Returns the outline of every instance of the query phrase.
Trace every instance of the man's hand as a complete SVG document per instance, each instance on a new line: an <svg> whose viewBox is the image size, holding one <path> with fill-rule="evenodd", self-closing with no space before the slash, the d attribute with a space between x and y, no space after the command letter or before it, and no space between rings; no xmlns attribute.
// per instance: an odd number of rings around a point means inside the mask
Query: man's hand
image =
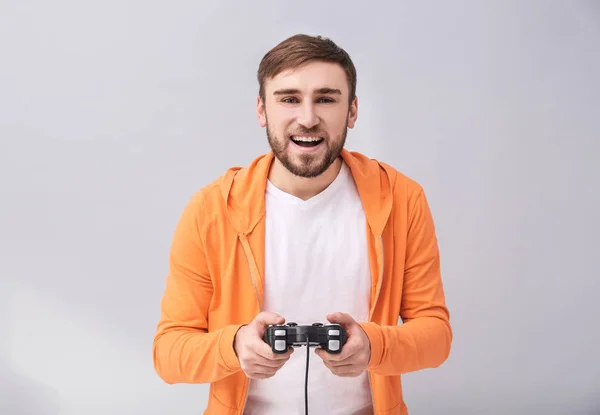
<svg viewBox="0 0 600 415"><path fill-rule="evenodd" d="M347 335L347 340L340 354L332 354L321 348L317 348L315 352L323 361L333 374L342 377L355 377L360 375L367 367L370 360L370 343L368 337L358 323L348 314L338 312L327 316L328 322L339 324L345 328Z"/></svg>
<svg viewBox="0 0 600 415"><path fill-rule="evenodd" d="M276 314L268 312L260 312L250 324L241 327L236 334L234 341L234 349L239 360L242 369L249 378L258 379L263 379L271 377L289 360L290 356L293 352L293 348L289 348L288 352L284 354L278 354L274 353L269 345L262 338L267 326L273 324L283 324L286 319Z"/></svg>

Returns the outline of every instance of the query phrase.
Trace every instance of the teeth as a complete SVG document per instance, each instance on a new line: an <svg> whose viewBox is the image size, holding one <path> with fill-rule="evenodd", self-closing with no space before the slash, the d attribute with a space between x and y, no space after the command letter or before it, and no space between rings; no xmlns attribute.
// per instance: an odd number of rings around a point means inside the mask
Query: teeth
<svg viewBox="0 0 600 415"><path fill-rule="evenodd" d="M292 136L292 139L295 141L308 142L313 142L320 141L321 139L321 137L302 136Z"/></svg>

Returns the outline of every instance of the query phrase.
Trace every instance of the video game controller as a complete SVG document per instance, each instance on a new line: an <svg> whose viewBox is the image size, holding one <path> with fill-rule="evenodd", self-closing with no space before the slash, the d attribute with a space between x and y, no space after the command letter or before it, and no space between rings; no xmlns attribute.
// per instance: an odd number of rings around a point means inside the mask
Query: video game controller
<svg viewBox="0 0 600 415"><path fill-rule="evenodd" d="M267 327L263 337L264 341L271 346L273 352L279 354L285 354L290 346L295 347L306 346L308 341L308 346L319 346L329 353L336 354L341 353L343 347L347 339L346 331L340 324L330 324L314 323L311 325L298 325L290 321L289 323L280 325L271 325Z"/></svg>

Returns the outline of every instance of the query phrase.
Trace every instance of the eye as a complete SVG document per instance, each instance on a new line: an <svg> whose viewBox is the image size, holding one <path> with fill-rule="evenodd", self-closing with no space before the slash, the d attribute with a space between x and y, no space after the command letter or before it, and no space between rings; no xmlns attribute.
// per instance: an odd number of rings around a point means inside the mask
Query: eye
<svg viewBox="0 0 600 415"><path fill-rule="evenodd" d="M334 103L335 101L336 100L327 97L324 97L320 98L316 101L323 103Z"/></svg>
<svg viewBox="0 0 600 415"><path fill-rule="evenodd" d="M286 97L281 100L281 102L288 103L296 103L299 101L296 98L292 97Z"/></svg>

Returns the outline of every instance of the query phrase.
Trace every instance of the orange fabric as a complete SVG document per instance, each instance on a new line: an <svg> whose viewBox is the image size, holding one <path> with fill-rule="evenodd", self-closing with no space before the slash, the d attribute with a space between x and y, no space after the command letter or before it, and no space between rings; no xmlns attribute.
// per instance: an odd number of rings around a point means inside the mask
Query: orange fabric
<svg viewBox="0 0 600 415"><path fill-rule="evenodd" d="M161 314L153 344L153 363L158 375L167 383L210 383L210 394L205 414L242 414L249 380L241 369L233 347L233 340L239 327L251 321L262 309L264 278L265 187L273 153L257 157L248 167L232 167L221 177L197 192L185 207L174 234L170 256L170 267L161 304ZM365 236L368 240L372 279L370 321L360 323L371 343L371 359L368 368L376 414L408 414L403 397L400 374L440 366L449 356L453 336L440 273L440 259L432 215L422 187L387 164L366 157L360 153L343 150L342 156L352 171L366 214L368 224Z"/></svg>

